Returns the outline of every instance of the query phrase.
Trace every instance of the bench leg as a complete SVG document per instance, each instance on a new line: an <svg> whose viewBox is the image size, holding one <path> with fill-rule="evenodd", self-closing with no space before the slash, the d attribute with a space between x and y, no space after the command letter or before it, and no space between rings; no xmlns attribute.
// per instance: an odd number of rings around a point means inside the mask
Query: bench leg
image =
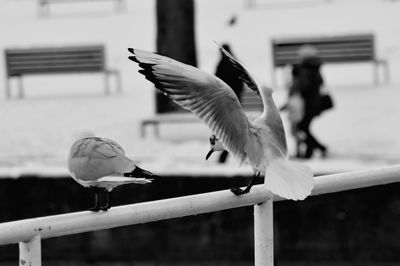
<svg viewBox="0 0 400 266"><path fill-rule="evenodd" d="M256 3L256 1L254 0L247 0L247 5L246 3L247 8L251 8L255 7Z"/></svg>
<svg viewBox="0 0 400 266"><path fill-rule="evenodd" d="M374 78L375 79L374 81L376 86L379 82L379 67L382 66L383 70L384 79L384 83L387 84L390 82L390 75L388 63L386 60L379 59L381 60L376 60L372 63L374 63L374 73L375 71Z"/></svg>
<svg viewBox="0 0 400 266"><path fill-rule="evenodd" d="M39 12L38 10L39 16L48 16L49 14L49 2L48 4L47 0L39 0Z"/></svg>
<svg viewBox="0 0 400 266"><path fill-rule="evenodd" d="M144 138L146 134L146 127L151 124L154 128L154 135L157 139L158 138L160 137L159 128L159 124L157 122L153 123L152 122L148 123L149 122L145 121L141 123L140 134L141 138Z"/></svg>
<svg viewBox="0 0 400 266"><path fill-rule="evenodd" d="M122 86L120 72L117 70L107 70L104 75L105 89L105 93L106 95L110 94L110 76L113 75L114 75L116 86L116 91L117 93L121 93L122 89Z"/></svg>
<svg viewBox="0 0 400 266"><path fill-rule="evenodd" d="M104 74L104 91L105 95L109 95L110 94L109 81L109 73L110 75L109 71L105 71Z"/></svg>
<svg viewBox="0 0 400 266"><path fill-rule="evenodd" d="M23 83L22 76L20 76L19 78L18 76L19 84L19 91L18 98L20 98L20 99L24 97L23 87Z"/></svg>
<svg viewBox="0 0 400 266"><path fill-rule="evenodd" d="M143 123L142 121L140 128L140 137L143 138L145 137L146 129L146 123Z"/></svg>
<svg viewBox="0 0 400 266"><path fill-rule="evenodd" d="M272 87L275 91L276 87L276 71L274 66L273 65L271 72L271 81Z"/></svg>
<svg viewBox="0 0 400 266"><path fill-rule="evenodd" d="M390 82L390 76L389 67L387 61L383 61L380 63L382 63L384 70L384 76L385 84L389 84Z"/></svg>
<svg viewBox="0 0 400 266"><path fill-rule="evenodd" d="M126 10L126 4L125 0L117 0L115 6L115 11L118 12L122 12Z"/></svg>
<svg viewBox="0 0 400 266"><path fill-rule="evenodd" d="M120 72L116 70L115 69L114 73L116 81L116 83L117 89L116 87L117 93L121 93L122 92L122 88L121 79Z"/></svg>
<svg viewBox="0 0 400 266"><path fill-rule="evenodd" d="M154 129L154 134L157 139L159 139L160 138L159 125L158 123L154 124L153 123Z"/></svg>
<svg viewBox="0 0 400 266"><path fill-rule="evenodd" d="M379 72L378 63L376 60L373 64L374 78L374 85L379 85Z"/></svg>
<svg viewBox="0 0 400 266"><path fill-rule="evenodd" d="M12 98L11 97L11 91L10 82L10 78L6 78L6 82L5 86L6 84L5 91L5 95L6 99Z"/></svg>

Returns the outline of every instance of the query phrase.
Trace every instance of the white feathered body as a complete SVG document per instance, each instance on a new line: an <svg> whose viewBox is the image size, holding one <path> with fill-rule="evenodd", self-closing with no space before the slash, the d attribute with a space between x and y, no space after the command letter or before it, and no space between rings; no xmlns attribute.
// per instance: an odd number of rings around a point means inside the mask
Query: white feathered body
<svg viewBox="0 0 400 266"><path fill-rule="evenodd" d="M251 166L255 172L260 172L263 176L265 174L270 162L276 159L282 159L286 157L278 147L275 143L274 139L271 138L271 130L266 126L253 125L250 127L249 134L249 141L247 145L247 161Z"/></svg>
<svg viewBox="0 0 400 266"><path fill-rule="evenodd" d="M68 167L72 177L76 181L84 187L97 187L106 188L109 192L115 187L121 185L131 183L144 184L152 181L148 179L142 178L124 177L122 174L132 172L137 167L130 159L126 157L123 148L115 142L109 139L94 137L88 137L77 140L72 146L68 158Z"/></svg>

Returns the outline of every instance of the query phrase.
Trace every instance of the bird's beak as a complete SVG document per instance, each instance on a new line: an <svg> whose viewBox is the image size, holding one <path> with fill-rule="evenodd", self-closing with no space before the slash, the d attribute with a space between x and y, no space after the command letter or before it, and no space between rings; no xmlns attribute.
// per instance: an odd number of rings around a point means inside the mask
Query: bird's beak
<svg viewBox="0 0 400 266"><path fill-rule="evenodd" d="M212 147L209 152L208 152L206 156L206 160L208 160L208 159L214 151L214 150Z"/></svg>

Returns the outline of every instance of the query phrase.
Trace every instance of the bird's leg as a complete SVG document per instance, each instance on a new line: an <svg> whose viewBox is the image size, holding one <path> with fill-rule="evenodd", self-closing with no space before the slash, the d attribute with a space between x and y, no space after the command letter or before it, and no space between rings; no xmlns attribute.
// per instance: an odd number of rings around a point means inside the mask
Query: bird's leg
<svg viewBox="0 0 400 266"><path fill-rule="evenodd" d="M256 183L256 178L257 180L260 176L260 172L257 172L257 174L254 174L252 178L247 186L243 192L243 194L248 193L253 185Z"/></svg>
<svg viewBox="0 0 400 266"><path fill-rule="evenodd" d="M255 184L256 179L260 177L260 172L256 172L258 173L254 174L246 188L244 190L238 187L235 187L231 188L231 191L237 196L248 193L253 185Z"/></svg>
<svg viewBox="0 0 400 266"><path fill-rule="evenodd" d="M111 206L109 196L109 192L106 188L104 189L105 195L105 205L101 206L100 209L100 210L107 211L110 207L111 209Z"/></svg>
<svg viewBox="0 0 400 266"><path fill-rule="evenodd" d="M91 187L92 190L94 190L95 202L95 206L89 209L91 211L98 212L100 209L99 205L98 192L98 188L96 187Z"/></svg>
<svg viewBox="0 0 400 266"><path fill-rule="evenodd" d="M112 197L111 196L110 191L107 190L107 200L108 204L107 205L107 209L110 209L111 207L111 201Z"/></svg>

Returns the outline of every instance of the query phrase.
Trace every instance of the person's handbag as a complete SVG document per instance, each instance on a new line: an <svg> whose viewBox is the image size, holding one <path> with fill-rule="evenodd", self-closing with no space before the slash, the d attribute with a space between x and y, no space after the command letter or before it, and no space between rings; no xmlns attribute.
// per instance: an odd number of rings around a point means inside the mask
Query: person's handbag
<svg viewBox="0 0 400 266"><path fill-rule="evenodd" d="M320 95L320 112L322 112L333 108L334 107L334 103L332 97L327 93Z"/></svg>

